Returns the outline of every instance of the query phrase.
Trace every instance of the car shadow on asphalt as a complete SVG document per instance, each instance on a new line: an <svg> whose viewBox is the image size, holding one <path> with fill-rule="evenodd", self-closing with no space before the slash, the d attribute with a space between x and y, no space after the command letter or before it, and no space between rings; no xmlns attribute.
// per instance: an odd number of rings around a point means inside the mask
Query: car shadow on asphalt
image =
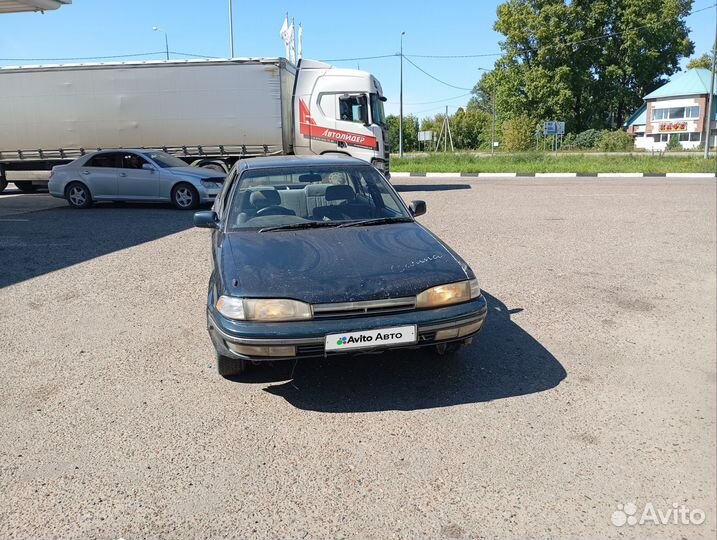
<svg viewBox="0 0 717 540"><path fill-rule="evenodd" d="M38 208L37 199L43 196L33 193L0 198L0 258L3 262L3 268L0 274L0 289L5 287L111 253L158 239L193 227L193 212L185 212L174 209L171 205L126 203L102 203L85 210L75 210L65 204L57 206L51 201Z"/></svg>
<svg viewBox="0 0 717 540"><path fill-rule="evenodd" d="M398 192L423 192L446 191L472 189L471 185L467 184L393 184L394 189Z"/></svg>
<svg viewBox="0 0 717 540"><path fill-rule="evenodd" d="M452 357L439 357L426 350L412 350L352 357L300 361L294 366L255 367L258 376L265 381L272 371L277 379L287 379L287 370L294 369L293 378L267 387L264 391L283 398L298 409L322 412L339 413L371 412L393 410L418 410L497 400L545 391L557 387L568 375L562 365L549 351L511 319L511 315L519 313L521 309L510 310L497 298L484 292L488 301L489 312L486 324L471 344ZM250 373L246 382L252 382Z"/></svg>

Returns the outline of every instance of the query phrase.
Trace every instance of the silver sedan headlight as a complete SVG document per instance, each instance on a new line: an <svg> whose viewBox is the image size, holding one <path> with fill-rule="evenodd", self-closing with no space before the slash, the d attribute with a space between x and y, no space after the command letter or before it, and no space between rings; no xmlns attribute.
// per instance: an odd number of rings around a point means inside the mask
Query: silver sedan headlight
<svg viewBox="0 0 717 540"><path fill-rule="evenodd" d="M310 305L299 301L288 299L245 299L227 296L220 296L215 305L216 309L225 317L236 320L275 322L303 320L311 319L313 317Z"/></svg>
<svg viewBox="0 0 717 540"><path fill-rule="evenodd" d="M480 296L481 292L478 280L475 278L470 280L442 285L433 287L422 292L416 296L416 308L433 308L457 304L469 301Z"/></svg>

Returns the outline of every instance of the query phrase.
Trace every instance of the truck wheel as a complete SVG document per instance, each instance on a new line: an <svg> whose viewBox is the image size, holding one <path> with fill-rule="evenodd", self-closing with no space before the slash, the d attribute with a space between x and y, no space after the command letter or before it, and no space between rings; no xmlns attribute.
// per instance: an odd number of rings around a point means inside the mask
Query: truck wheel
<svg viewBox="0 0 717 540"><path fill-rule="evenodd" d="M15 186L21 191L26 192L33 192L37 190L38 186L34 185L31 181L18 181L14 182Z"/></svg>
<svg viewBox="0 0 717 540"><path fill-rule="evenodd" d="M179 183L173 187L171 194L172 202L177 209L184 210L191 210L196 209L199 205L199 196L197 191L194 187L187 183Z"/></svg>
<svg viewBox="0 0 717 540"><path fill-rule="evenodd" d="M3 177L0 177L0 193L2 193L4 191L8 184L7 180Z"/></svg>
<svg viewBox="0 0 717 540"><path fill-rule="evenodd" d="M73 208L82 209L89 208L92 204L92 198L89 190L85 185L80 182L72 182L66 187L65 195L68 202Z"/></svg>
<svg viewBox="0 0 717 540"><path fill-rule="evenodd" d="M219 375L226 378L229 377L242 375L246 371L247 363L244 359L236 359L221 355L217 352L216 358L217 368Z"/></svg>

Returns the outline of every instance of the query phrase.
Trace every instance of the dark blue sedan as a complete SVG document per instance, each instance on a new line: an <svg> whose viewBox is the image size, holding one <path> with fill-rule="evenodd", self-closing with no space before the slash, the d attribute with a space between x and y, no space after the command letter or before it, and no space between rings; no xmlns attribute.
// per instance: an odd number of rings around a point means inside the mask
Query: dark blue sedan
<svg viewBox="0 0 717 540"><path fill-rule="evenodd" d="M209 285L207 312L209 333L216 350L218 371L223 377L241 374L249 363L372 352L389 349L433 347L437 354L452 354L482 328L488 310L476 276L460 256L414 219L427 211L424 201L414 201L407 207L381 173L367 163L349 157L272 157L239 161L229 173L211 211L196 212L195 226L214 229L212 237L213 269Z"/></svg>

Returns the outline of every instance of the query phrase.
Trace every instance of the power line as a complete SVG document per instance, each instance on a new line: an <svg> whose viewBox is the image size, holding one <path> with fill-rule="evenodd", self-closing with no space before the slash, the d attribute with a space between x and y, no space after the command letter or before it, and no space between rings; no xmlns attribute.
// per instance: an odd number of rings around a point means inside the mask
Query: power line
<svg viewBox="0 0 717 540"><path fill-rule="evenodd" d="M367 60L380 59L398 57L401 55L397 53L381 55L376 56L362 57L351 58L331 59L320 60L326 62L346 62Z"/></svg>
<svg viewBox="0 0 717 540"><path fill-rule="evenodd" d="M139 53L116 55L79 57L45 58L0 58L0 62L59 62L72 61L95 60L114 60L126 58L154 56L164 56L167 51L159 51L157 52ZM189 57L215 59L219 57L174 51L169 51L170 54Z"/></svg>
<svg viewBox="0 0 717 540"><path fill-rule="evenodd" d="M408 58L406 56L405 60L412 65L417 69L432 79L446 86L454 88L461 90L465 90L469 91L473 90L470 88L460 87L446 82L434 76L427 72Z"/></svg>
<svg viewBox="0 0 717 540"><path fill-rule="evenodd" d="M565 46L579 45L602 39L623 35L637 30L659 26L670 21L660 21L635 27L619 32L607 33L597 36L571 42L561 43ZM490 57L498 57L503 55L502 51L501 53L488 53L461 55L422 55L416 54L404 56L416 58L451 59L479 58ZM705 7L691 12L688 17L711 9L717 6L717 2ZM533 52L538 52L541 48L520 49L522 53Z"/></svg>
<svg viewBox="0 0 717 540"><path fill-rule="evenodd" d="M409 103L406 105L425 105L437 103L445 103L446 101L450 101L466 97L472 95L472 91L458 96L431 101L423 102L419 102Z"/></svg>
<svg viewBox="0 0 717 540"><path fill-rule="evenodd" d="M34 62L57 61L108 60L159 55L164 55L166 51L98 56L49 58L0 58L0 62ZM502 52L490 53L446 55L437 55L419 54L403 55L405 59L425 74L441 83L451 87L463 90L471 90L446 83L431 75L411 61L410 58L449 59L481 58L503 56ZM579 45L606 38L620 36L638 30L658 26L669 21L659 21L619 32L607 33L602 35L575 41L563 43L564 46ZM362 57L332 59L322 60L326 62L345 62L380 59L399 57L398 53ZM170 51L171 54L199 58L207 58L214 59L219 57L174 51ZM708 6L691 12L688 17L714 8L717 3L713 3ZM537 52L539 48L522 49L522 52Z"/></svg>
<svg viewBox="0 0 717 540"><path fill-rule="evenodd" d="M561 44L567 46L584 44L602 39L623 35L638 30L662 25L669 21L659 21L657 22L635 27L620 32L606 33L598 36ZM496 52L492 53L466 54L443 55L417 54L404 55L404 58L453 59L499 57L503 55L503 52ZM400 56L398 53L362 58L351 58L324 60L328 62L338 62L387 58ZM717 6L717 3L713 3L708 6L692 11L688 16L692 16L711 9ZM531 48L529 49L524 49L520 52L537 52L540 48Z"/></svg>
<svg viewBox="0 0 717 540"><path fill-rule="evenodd" d="M0 58L0 61L6 62L7 61L18 61L22 62L29 61L35 61L39 62L48 61L69 61L92 60L115 59L134 57L150 56L155 55L164 55L165 51L142 53L102 56L76 57L48 58Z"/></svg>

